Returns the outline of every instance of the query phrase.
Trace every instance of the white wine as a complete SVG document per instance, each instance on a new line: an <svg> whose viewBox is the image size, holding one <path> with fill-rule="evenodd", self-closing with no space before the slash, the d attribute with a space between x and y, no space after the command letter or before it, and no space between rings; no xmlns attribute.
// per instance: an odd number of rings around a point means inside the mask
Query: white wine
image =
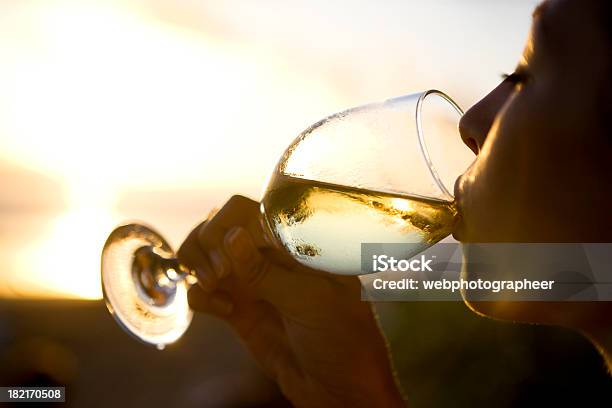
<svg viewBox="0 0 612 408"><path fill-rule="evenodd" d="M454 225L456 212L453 203L401 194L355 188L276 174L270 182L262 206L269 226L274 235L297 260L310 267L333 273L354 275L361 273L361 243L414 243L414 255L450 234Z"/></svg>

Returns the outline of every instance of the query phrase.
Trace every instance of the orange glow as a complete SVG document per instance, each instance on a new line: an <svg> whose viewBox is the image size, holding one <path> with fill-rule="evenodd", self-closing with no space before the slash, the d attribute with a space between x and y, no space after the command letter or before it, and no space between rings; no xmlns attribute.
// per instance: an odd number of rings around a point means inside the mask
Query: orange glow
<svg viewBox="0 0 612 408"><path fill-rule="evenodd" d="M298 83L273 57L260 55L239 46L212 41L201 33L166 24L128 9L103 3L62 1L57 3L29 3L13 8L11 16L0 23L0 89L0 156L60 180L69 192L67 211L50 222L49 229L40 228L14 255L13 269L0 272L0 296L27 296L99 298L101 294L99 273L100 251L108 233L121 220L114 209L122 192L134 189L203 189L221 186L259 186L273 166L282 148L299 130L292 121L305 111L319 109L320 100L334 100L322 85L305 82L298 85L305 104L297 112L281 103ZM270 121L270 104L277 104L277 115ZM283 141L274 148L274 136ZM262 127L255 138L252 132Z"/></svg>
<svg viewBox="0 0 612 408"><path fill-rule="evenodd" d="M53 220L50 230L38 240L34 242L17 254L17 260L18 270L29 272L7 277L15 295L33 297L65 297L91 299L98 299L102 296L99 276L93 272L99 269L99 256L105 240L104 231L110 232L116 221L110 214L105 214L102 209L98 211L86 210L69 212Z"/></svg>

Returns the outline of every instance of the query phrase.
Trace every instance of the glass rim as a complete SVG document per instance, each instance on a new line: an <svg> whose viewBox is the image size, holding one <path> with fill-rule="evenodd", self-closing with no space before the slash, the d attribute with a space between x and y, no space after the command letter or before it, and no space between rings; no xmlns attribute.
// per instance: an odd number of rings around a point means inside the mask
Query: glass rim
<svg viewBox="0 0 612 408"><path fill-rule="evenodd" d="M450 104L461 117L464 113L460 106L447 94L437 89L431 89L421 93L417 101L416 110L416 126L420 149L429 171L436 184L443 194L452 201L454 200L453 194L446 186L439 175L429 153L422 125L422 108L426 98L431 95L436 95L440 97Z"/></svg>

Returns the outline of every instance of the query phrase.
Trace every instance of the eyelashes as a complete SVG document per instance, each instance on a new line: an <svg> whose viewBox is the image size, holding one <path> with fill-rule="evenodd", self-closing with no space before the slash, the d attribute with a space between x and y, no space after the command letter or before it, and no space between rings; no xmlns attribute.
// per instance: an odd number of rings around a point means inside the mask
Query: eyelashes
<svg viewBox="0 0 612 408"><path fill-rule="evenodd" d="M507 82L512 84L515 86L523 84L528 81L528 77L525 73L518 71L516 71L508 75L507 73L501 74L501 77L504 82Z"/></svg>
<svg viewBox="0 0 612 408"><path fill-rule="evenodd" d="M523 78L518 74L515 72L510 74L506 73L501 74L501 77L503 81L515 84L521 83Z"/></svg>

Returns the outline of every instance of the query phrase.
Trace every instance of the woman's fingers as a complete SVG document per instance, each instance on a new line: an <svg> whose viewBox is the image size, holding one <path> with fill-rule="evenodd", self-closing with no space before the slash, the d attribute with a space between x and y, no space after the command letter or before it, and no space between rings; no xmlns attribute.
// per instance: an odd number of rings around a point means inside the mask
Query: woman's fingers
<svg viewBox="0 0 612 408"><path fill-rule="evenodd" d="M206 223L201 226L199 230L198 237L201 247L207 249L217 247L223 240L228 231L236 226L240 226L250 231L253 235L257 247L266 247L270 245L269 240L263 230L261 225L262 217L260 209L260 203L240 195L236 195L231 197L225 205Z"/></svg>
<svg viewBox="0 0 612 408"><path fill-rule="evenodd" d="M235 305L232 297L228 294L220 291L210 292L205 292L200 286L192 286L188 293L188 299L190 307L195 311L207 313L223 318L228 318L234 310Z"/></svg>
<svg viewBox="0 0 612 408"><path fill-rule="evenodd" d="M270 244L262 228L259 203L241 196L234 196L219 210L215 216L197 228L191 233L178 252L178 261L195 270L201 286L207 293L219 288L221 279L228 278L228 284L221 285L233 295L237 293L248 298L265 300L277 307L287 310L296 310L303 306L300 302L296 302L294 294L299 292L308 296L333 296L337 283L327 275L301 267L283 251Z"/></svg>
<svg viewBox="0 0 612 408"><path fill-rule="evenodd" d="M238 286L248 290L248 295L253 295L262 283L268 284L270 279L254 284L257 276L267 276L271 271L271 266L262 256L258 249L267 245L261 226L261 215L258 202L254 201L242 196L233 196L213 217L200 225L191 232L177 253L180 263L195 271L200 285L205 292L211 293L219 287L219 281L231 275L238 281ZM233 249L233 254L226 251L229 244ZM252 233L247 232L248 228Z"/></svg>
<svg viewBox="0 0 612 408"><path fill-rule="evenodd" d="M224 247L232 264L232 275L243 290L247 291L254 298L264 300L281 310L289 313L304 309L304 303L297 300L296 294L300 293L300 297L324 298L333 298L336 294L339 284L328 275L295 268L287 268L272 261L260 252L248 231L241 227L233 227L226 235L224 242Z"/></svg>
<svg viewBox="0 0 612 408"><path fill-rule="evenodd" d="M192 231L177 252L177 257L180 263L194 272L198 280L199 285L207 292L211 292L217 289L220 280L228 276L231 268L231 263L223 251L212 248L208 251L204 250L201 245L198 237L201 229L209 221L205 221Z"/></svg>
<svg viewBox="0 0 612 408"><path fill-rule="evenodd" d="M213 260L200 246L197 238L199 229L207 222L204 222L190 233L177 252L177 256L179 263L194 272L202 289L208 292L214 291L217 287L218 281L218 277L216 269L213 265Z"/></svg>

